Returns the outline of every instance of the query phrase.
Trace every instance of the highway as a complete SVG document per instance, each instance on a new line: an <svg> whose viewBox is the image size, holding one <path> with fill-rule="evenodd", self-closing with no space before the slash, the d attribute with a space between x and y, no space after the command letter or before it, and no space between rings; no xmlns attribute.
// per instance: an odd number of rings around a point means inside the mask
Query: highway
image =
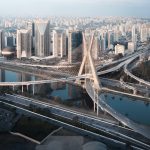
<svg viewBox="0 0 150 150"><path fill-rule="evenodd" d="M46 80L32 81L16 82L0 82L0 86L12 86L27 85L32 85L39 84L50 83L59 82L63 82L70 81L83 78L90 78L90 75L86 75L88 74L80 76L69 77L57 79ZM116 66L110 69L103 71L98 72L97 75L101 75L111 72L113 72L120 69L122 67L129 62L133 61L135 58L139 57L140 54L136 54L133 58L129 58L131 59L124 61L126 62L123 62ZM59 73L60 75L60 72Z"/></svg>
<svg viewBox="0 0 150 150"><path fill-rule="evenodd" d="M126 117L120 114L113 109L105 103L105 97L100 96L98 95L99 100L96 102L98 106L99 107L103 110L107 112L111 115L116 119L124 124L124 125L129 127L138 133L150 139L150 132L149 128L144 127L130 120ZM85 74L85 75L70 77L66 77L58 79L42 80L38 81L34 81L14 82L0 82L0 86L13 86L24 85L28 86L31 85L48 83L61 82L75 81L77 79L89 79L91 78L91 74ZM73 119L76 115L79 116L80 121L86 123L87 123L93 127L105 130L108 128L106 132L108 133L106 134L114 134L116 135L118 131L114 130L115 129L111 127L111 131L110 128L109 130L110 126L111 123L109 123L109 128L107 126L106 128L106 123L105 121L101 122L93 121L93 117L92 120L88 115L88 119L87 121L87 116L79 114L78 112L74 113L70 111L64 112L62 109L61 111L61 115L63 115L68 118ZM124 72L128 75L135 79L141 83L143 83L149 86L150 86L150 83L138 78L129 72L127 68L130 63L134 60L138 58L143 52L138 52L129 57L128 59L124 58L126 60L120 60L117 62L122 62L116 66L106 70L98 72L97 75L101 75L119 70L121 68L124 66ZM87 92L94 102L95 102L95 98L94 93L95 89L92 82L87 82L86 81L85 86ZM22 100L21 102L17 100L16 99L23 99L20 97L15 95L15 99L14 98L12 101L21 105L22 103L24 106L28 106L32 103L36 103L32 101ZM135 141L130 137L124 135L124 137L121 137L122 133L121 133L117 135L120 139L120 137L124 139L128 140L130 139L127 138L131 138L130 141ZM34 105L38 105L39 107L43 106L45 108L49 108L49 105L39 102ZM128 85L122 81L122 86L124 86L130 89L135 90L131 85ZM8 98L8 94L7 97L4 99L11 102L11 98ZM61 73L56 71L52 71L53 75L54 74L60 73L59 74ZM51 108L54 112L56 115L56 112ZM61 75L65 75L63 72ZM137 144L139 144L137 140L136 142ZM104 88L100 89L103 90L103 89Z"/></svg>
<svg viewBox="0 0 150 150"><path fill-rule="evenodd" d="M25 116L30 116L40 118L45 121L49 121L48 122L64 128L80 134L81 135L91 137L106 144L114 146L117 148L119 148L120 146L120 148L124 147L125 149L126 145L126 144L117 140L101 135L84 129L77 127L61 121L45 116L38 113L33 112L27 109L22 108L6 102L4 102L0 100L0 103L6 105L10 107L15 108L17 109L17 113L27 115ZM148 148L145 148L148 150L149 146ZM135 148L138 149L138 147ZM105 132L104 130L103 132ZM107 135L107 132L106 133Z"/></svg>
<svg viewBox="0 0 150 150"><path fill-rule="evenodd" d="M144 80L137 77L130 72L127 68L130 62L130 60L124 67L124 71L126 74L140 83L142 83L150 87L150 82Z"/></svg>
<svg viewBox="0 0 150 150"><path fill-rule="evenodd" d="M124 88L131 89L133 92L135 90L140 92L144 94L150 94L150 89L144 87L140 85L127 82L124 82L122 78L121 77L120 81L112 79L106 78L100 78L100 80L102 84L103 85L104 85L104 87L101 88L104 88L105 86L106 85L108 85L112 87ZM135 95L137 95L136 93Z"/></svg>
<svg viewBox="0 0 150 150"><path fill-rule="evenodd" d="M19 105L22 101L22 103L25 103L30 106L30 104L32 104L38 107L43 108L49 108L50 112L54 114L59 116L63 116L65 118L70 119L72 120L73 118L78 116L78 119L79 121L85 123L83 124L88 124L88 126L94 127L98 129L103 130L109 134L114 135L122 139L130 141L131 143L135 143L138 145L148 146L146 145L148 144L142 143L145 142L143 138L143 141L144 142L139 141L142 139L140 137L139 140L134 139L133 136L137 138L138 136L138 134L127 128L124 128L110 122L105 121L100 119L101 118L90 116L86 114L81 113L60 107L56 106L46 103L31 99L26 98L26 97L15 95L9 95L7 94L5 98L8 98L5 100L10 101L12 101L16 103L19 101Z"/></svg>
<svg viewBox="0 0 150 150"><path fill-rule="evenodd" d="M122 78L120 78L120 82L122 86L132 90L135 91L136 89L136 88L124 82Z"/></svg>
<svg viewBox="0 0 150 150"><path fill-rule="evenodd" d="M13 62L9 61L11 62L7 61L2 63L6 64L13 65L11 64L18 66L23 66L30 67L34 67L47 68L57 69L62 68L71 68L74 66L66 65L47 65L33 64L29 64L17 62Z"/></svg>
<svg viewBox="0 0 150 150"><path fill-rule="evenodd" d="M97 72L97 75L102 75L112 72L116 71L123 67L124 65L128 64L134 60L134 59L138 58L141 54L142 53L139 53L135 55L130 58L129 59L122 62L116 66L109 69L103 71Z"/></svg>
<svg viewBox="0 0 150 150"><path fill-rule="evenodd" d="M105 97L101 95L100 94L98 102L94 100L96 99L93 97L95 97L94 90L95 90L92 85L93 85L90 81L86 81L86 90L89 95L96 104L103 110L107 112L115 118L121 122L126 126L127 126L132 129L138 133L139 133L146 137L150 139L150 128L145 126L140 125L134 122L123 115L115 111L115 110L105 103Z"/></svg>
<svg viewBox="0 0 150 150"><path fill-rule="evenodd" d="M100 65L96 67L97 72L98 71L103 68L107 66L112 65L119 63L120 63L134 57L135 56L140 54L146 51L144 50L140 51L139 51L132 54L128 56L127 56L115 61L107 63L102 66Z"/></svg>
<svg viewBox="0 0 150 150"><path fill-rule="evenodd" d="M26 86L40 84L49 83L62 82L75 81L77 79L88 78L92 75L89 74L84 75L71 77L62 78L58 79L54 78L49 80L40 80L30 81L16 82L0 82L0 86L15 86L28 85Z"/></svg>

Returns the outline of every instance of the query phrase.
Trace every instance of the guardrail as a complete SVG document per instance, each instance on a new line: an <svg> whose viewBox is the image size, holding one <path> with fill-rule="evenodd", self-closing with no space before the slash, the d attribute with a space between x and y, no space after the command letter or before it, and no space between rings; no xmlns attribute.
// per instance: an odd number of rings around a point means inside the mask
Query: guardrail
<svg viewBox="0 0 150 150"><path fill-rule="evenodd" d="M107 112L122 123L126 126L130 127L130 128L146 137L150 139L150 132L149 128L147 128L136 123L129 119L123 115L117 112L107 104L106 104L104 100L105 100L105 99L104 95L103 97L99 97L99 104L98 104L101 109ZM92 86L91 87L92 83L89 83L87 80L86 82L86 90L87 92L94 102L95 102L94 97L94 90Z"/></svg>

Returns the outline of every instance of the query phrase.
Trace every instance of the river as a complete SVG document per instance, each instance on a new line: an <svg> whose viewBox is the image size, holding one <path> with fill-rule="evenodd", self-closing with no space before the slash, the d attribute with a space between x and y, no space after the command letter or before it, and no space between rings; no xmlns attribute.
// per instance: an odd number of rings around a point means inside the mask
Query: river
<svg viewBox="0 0 150 150"><path fill-rule="evenodd" d="M134 121L141 124L150 126L150 116L149 118L150 112L150 103L143 101L144 100L130 98L126 96L119 95L108 93L104 93L105 100L108 105L109 105L117 111L122 114ZM51 96L60 98L60 100L64 101L70 99L70 100L75 99L79 100L80 99L81 99L83 95L81 94L82 92L82 88L80 88L74 85L62 82L58 82L60 83L55 83L40 85L36 85L35 88L35 92L38 93L42 93L48 96L48 97L52 97ZM16 72L8 70L1 69L0 72L0 81L3 82L10 82L25 81L36 80L40 80L40 78L32 75Z"/></svg>

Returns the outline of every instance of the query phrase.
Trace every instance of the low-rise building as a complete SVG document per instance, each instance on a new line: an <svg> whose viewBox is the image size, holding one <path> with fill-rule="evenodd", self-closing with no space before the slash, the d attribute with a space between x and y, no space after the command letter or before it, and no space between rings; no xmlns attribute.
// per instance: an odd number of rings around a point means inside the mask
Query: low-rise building
<svg viewBox="0 0 150 150"><path fill-rule="evenodd" d="M120 54L125 55L125 46L123 45L117 44L115 47L115 53L116 55Z"/></svg>

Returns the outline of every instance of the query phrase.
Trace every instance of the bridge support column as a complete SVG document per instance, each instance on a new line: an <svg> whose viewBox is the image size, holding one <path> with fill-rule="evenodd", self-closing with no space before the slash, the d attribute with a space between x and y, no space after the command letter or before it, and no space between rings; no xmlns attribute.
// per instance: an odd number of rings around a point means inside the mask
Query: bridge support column
<svg viewBox="0 0 150 150"><path fill-rule="evenodd" d="M97 100L97 117L99 114L99 100Z"/></svg>
<svg viewBox="0 0 150 150"><path fill-rule="evenodd" d="M98 90L94 90L94 113L97 109L97 117L99 114L99 94Z"/></svg>
<svg viewBox="0 0 150 150"><path fill-rule="evenodd" d="M93 100L94 106L93 105L94 109L94 113L96 110L96 100L95 102L96 98L96 92L94 90L94 102Z"/></svg>
<svg viewBox="0 0 150 150"><path fill-rule="evenodd" d="M96 111L95 107L96 109L96 104L94 100L94 112Z"/></svg>
<svg viewBox="0 0 150 150"><path fill-rule="evenodd" d="M90 93L90 91L92 92L92 96L94 97L92 97L94 104L94 113L96 110L97 109L97 116L99 112L99 100L98 102L99 96L99 92L101 89L101 85L99 81L99 79L97 75L97 70L95 68L94 61L92 56L91 53L93 46L95 33L93 31L90 42L87 48L87 43L85 33L82 33L83 37L84 51L85 52L82 63L81 64L79 71L78 76L83 75L90 74L90 77L88 77L88 81L91 85L89 86L93 86L94 92L89 89L88 89L86 81L85 83L85 87ZM76 82L80 82L78 80L80 79L77 79ZM96 106L97 104L97 107Z"/></svg>
<svg viewBox="0 0 150 150"><path fill-rule="evenodd" d="M33 83L32 88L33 96L35 93L35 86L34 88L35 85Z"/></svg>
<svg viewBox="0 0 150 150"><path fill-rule="evenodd" d="M96 95L97 107L97 117L99 114L99 93L100 92L96 91Z"/></svg>
<svg viewBox="0 0 150 150"><path fill-rule="evenodd" d="M23 85L22 84L22 94L24 91Z"/></svg>
<svg viewBox="0 0 150 150"><path fill-rule="evenodd" d="M13 84L13 92L15 90L15 86Z"/></svg>
<svg viewBox="0 0 150 150"><path fill-rule="evenodd" d="M27 87L27 91L28 93L29 86L28 84Z"/></svg>
<svg viewBox="0 0 150 150"><path fill-rule="evenodd" d="M137 90L135 88L133 91L134 96L135 95L137 94Z"/></svg>

